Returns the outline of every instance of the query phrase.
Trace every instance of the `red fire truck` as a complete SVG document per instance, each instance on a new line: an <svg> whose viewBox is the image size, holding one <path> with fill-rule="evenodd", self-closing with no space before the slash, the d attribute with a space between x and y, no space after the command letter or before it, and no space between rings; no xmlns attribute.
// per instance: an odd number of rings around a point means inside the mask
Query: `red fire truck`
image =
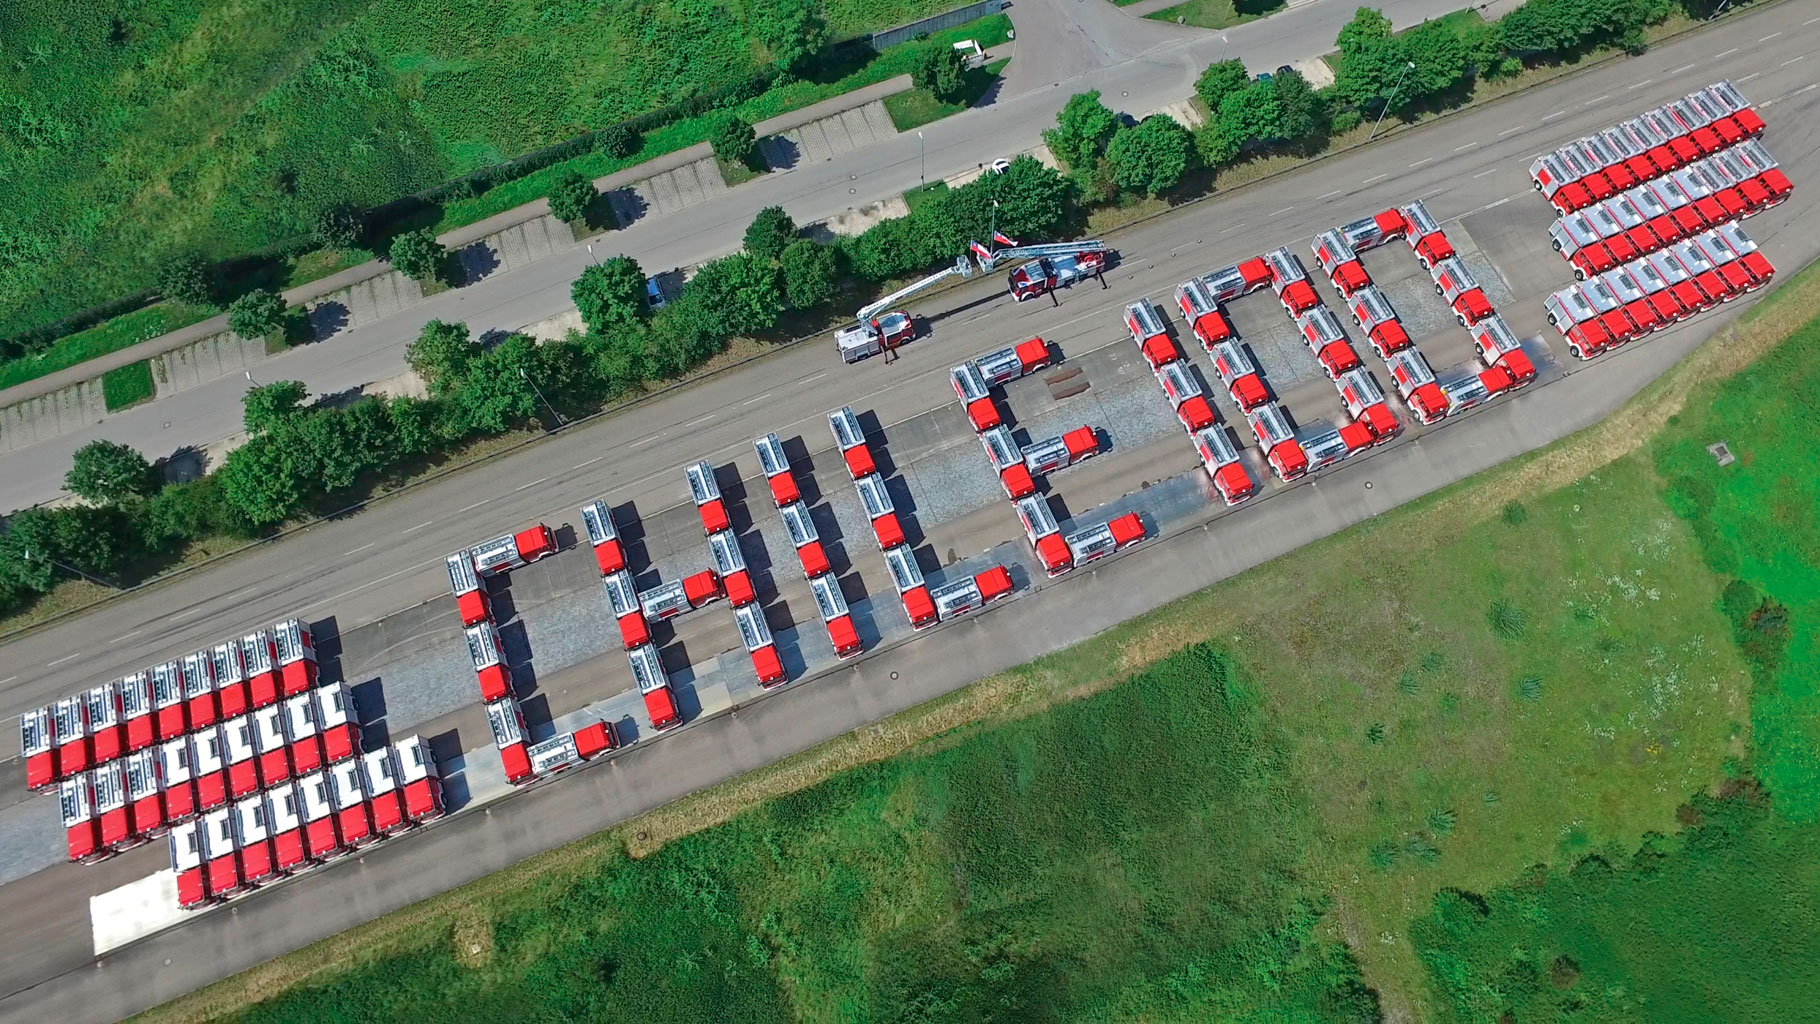
<svg viewBox="0 0 1820 1024"><path fill-rule="evenodd" d="M1342 375L1336 386L1348 411L1356 422L1364 424L1371 432L1373 444L1387 442L1401 432L1401 425L1388 407L1383 393L1369 371L1359 368Z"/></svg>
<svg viewBox="0 0 1820 1024"><path fill-rule="evenodd" d="M841 451L851 478L855 480L876 473L877 469L856 416L849 406L827 414L830 428Z"/></svg>
<svg viewBox="0 0 1820 1024"><path fill-rule="evenodd" d="M239 876L246 884L256 886L271 880L276 874L276 866L271 838L269 814L263 794L255 794L235 803L232 818Z"/></svg>
<svg viewBox="0 0 1820 1024"><path fill-rule="evenodd" d="M287 781L267 789L264 793L275 870L286 874L308 866L307 840L304 833L302 810L295 786Z"/></svg>
<svg viewBox="0 0 1820 1024"><path fill-rule="evenodd" d="M1317 235L1311 245L1314 256L1343 298L1349 298L1360 289L1371 285L1370 277L1361 264L1354 249L1339 230L1330 229Z"/></svg>
<svg viewBox="0 0 1820 1024"><path fill-rule="evenodd" d="M474 569L470 554L465 550L446 556L445 563L452 593L455 597L459 616L464 627L472 627L489 619L490 613L487 593Z"/></svg>
<svg viewBox="0 0 1820 1024"><path fill-rule="evenodd" d="M1198 383L1182 362L1172 362L1159 367L1154 374L1170 401L1185 429L1191 433L1211 425L1214 421L1214 414Z"/></svg>
<svg viewBox="0 0 1820 1024"><path fill-rule="evenodd" d="M225 753L218 726L211 725L190 733L190 761L194 775L197 809L204 814L226 804L228 796Z"/></svg>
<svg viewBox="0 0 1820 1024"><path fill-rule="evenodd" d="M340 682L322 685L314 691L317 702L317 716L320 727L325 759L331 763L342 761L360 754L361 733L358 715L352 696Z"/></svg>
<svg viewBox="0 0 1820 1024"><path fill-rule="evenodd" d="M1010 594L1013 588L1013 582L1005 566L994 566L982 572L939 585L931 590L931 601L941 621L949 621Z"/></svg>
<svg viewBox="0 0 1820 1024"><path fill-rule="evenodd" d="M831 565L819 540L819 536L807 507L798 502L786 506L780 510L780 518L785 525L803 568L805 579L811 579L829 572Z"/></svg>
<svg viewBox="0 0 1820 1024"><path fill-rule="evenodd" d="M863 650L863 644L851 619L850 611L837 581L832 574L824 574L810 579L811 590L837 656L843 660L860 654Z"/></svg>
<svg viewBox="0 0 1820 1024"><path fill-rule="evenodd" d="M36 790L45 789L61 777L57 761L57 752L50 708L40 707L26 710L21 715L21 751L26 764L27 789Z"/></svg>
<svg viewBox="0 0 1820 1024"><path fill-rule="evenodd" d="M57 762L64 777L72 776L87 769L92 763L88 732L86 704L81 696L59 699L52 707L52 717L57 745Z"/></svg>
<svg viewBox="0 0 1820 1024"><path fill-rule="evenodd" d="M163 742L157 749L166 816L170 822L190 820L198 811L193 779L192 757L189 737L183 736Z"/></svg>
<svg viewBox="0 0 1820 1024"><path fill-rule="evenodd" d="M259 766L254 724L250 716L244 715L224 721L220 727L226 754L229 795L237 800L260 788Z"/></svg>
<svg viewBox="0 0 1820 1024"><path fill-rule="evenodd" d="M1419 200L1401 207L1401 214L1406 226L1405 239L1425 269L1432 269L1438 263L1455 255L1454 249L1443 234L1440 224L1426 209L1425 205Z"/></svg>
<svg viewBox="0 0 1820 1024"><path fill-rule="evenodd" d="M988 459L997 473L1008 498L1015 501L1035 492L1035 485L1029 470L1025 465L1023 455L1010 431L1003 426L981 433L980 439Z"/></svg>
<svg viewBox="0 0 1820 1024"><path fill-rule="evenodd" d="M207 651L199 651L182 657L180 667L186 704L186 716L192 730L213 724L219 720L219 710L216 698L211 659Z"/></svg>
<svg viewBox="0 0 1820 1024"><path fill-rule="evenodd" d="M423 822L445 814L439 769L428 743L418 736L412 735L395 743L393 749L397 756L397 763L407 813L414 822Z"/></svg>
<svg viewBox="0 0 1820 1024"><path fill-rule="evenodd" d="M204 905L210 901L203 861L199 825L195 822L185 822L174 827L168 837L171 863L176 882L178 906L182 909L194 909Z"/></svg>
<svg viewBox="0 0 1820 1024"><path fill-rule="evenodd" d="M156 739L163 742L183 735L189 730L181 673L177 662L171 661L152 667L150 681L154 710Z"/></svg>
<svg viewBox="0 0 1820 1024"><path fill-rule="evenodd" d="M226 719L246 714L250 707L249 694L246 685L246 670L241 645L236 641L229 641L210 648L210 656L216 688L216 699L221 718Z"/></svg>
<svg viewBox="0 0 1820 1024"><path fill-rule="evenodd" d="M314 702L309 694L305 692L286 699L282 704L285 720L285 730L289 746L289 759L294 773L301 776L318 770L324 763L319 724Z"/></svg>
<svg viewBox="0 0 1820 1024"><path fill-rule="evenodd" d="M272 630L276 645L282 696L291 697L303 693L315 684L317 676L317 658L310 629L295 618L275 625Z"/></svg>
<svg viewBox="0 0 1820 1024"><path fill-rule="evenodd" d="M637 688L642 696L654 730L662 730L682 723L682 718L676 707L666 671L655 646L647 644L627 652Z"/></svg>
<svg viewBox="0 0 1820 1024"><path fill-rule="evenodd" d="M1059 436L1031 443L1022 453L1024 466L1032 474L1045 474L1066 468L1098 454L1100 450L1098 434L1092 427L1082 426ZM1165 373L1182 364L1169 364L1161 371Z"/></svg>
<svg viewBox="0 0 1820 1024"><path fill-rule="evenodd" d="M122 677L118 684L122 714L126 750L132 752L145 750L157 741L155 717L151 689L151 674L149 670L139 670Z"/></svg>
<svg viewBox="0 0 1820 1024"><path fill-rule="evenodd" d="M1154 305L1145 298L1125 307L1125 321L1134 342L1153 371L1180 358L1180 354L1168 336L1165 321Z"/></svg>
<svg viewBox="0 0 1820 1024"><path fill-rule="evenodd" d="M506 780L514 786L534 781L535 777L528 755L525 726L517 702L510 697L485 704L496 748L499 753Z"/></svg>
<svg viewBox="0 0 1820 1024"><path fill-rule="evenodd" d="M1073 564L1078 567L1145 539L1146 531L1140 518L1133 512L1107 522L1076 531L1065 538Z"/></svg>
<svg viewBox="0 0 1820 1024"><path fill-rule="evenodd" d="M305 851L308 859L320 862L340 856L346 852L336 831L336 817L332 794L332 785L326 773L317 771L299 777L295 784L295 790L302 812Z"/></svg>
<svg viewBox="0 0 1820 1024"><path fill-rule="evenodd" d="M1421 423L1428 424L1436 423L1447 415L1447 402L1428 364L1419 351L1412 348L1392 354L1386 362L1399 394Z"/></svg>
<svg viewBox="0 0 1820 1024"><path fill-rule="evenodd" d="M1256 494L1257 486L1242 463L1239 449L1231 440L1223 424L1215 424L1192 434L1193 440L1203 466L1227 506L1235 505Z"/></svg>
<svg viewBox="0 0 1820 1024"><path fill-rule="evenodd" d="M1492 314L1492 307L1475 278L1462 262L1455 257L1438 262L1431 271L1437 291L1449 304L1461 325L1469 327Z"/></svg>
<svg viewBox="0 0 1820 1024"><path fill-rule="evenodd" d="M1221 308L1212 290L1203 279L1196 278L1178 285L1175 293L1178 306L1191 323L1193 332L1210 353L1218 343L1232 339L1235 333L1230 321Z"/></svg>
<svg viewBox="0 0 1820 1024"><path fill-rule="evenodd" d="M1536 375L1535 367L1524 351L1521 344L1502 317L1494 314L1483 319L1470 328L1477 352L1482 362L1489 367L1498 367L1510 374L1514 386L1520 387L1532 381Z"/></svg>
<svg viewBox="0 0 1820 1024"><path fill-rule="evenodd" d="M1286 417L1275 403L1265 403L1246 411L1247 420L1272 469L1281 480L1288 482L1303 476L1308 471L1308 459Z"/></svg>
<svg viewBox="0 0 1820 1024"><path fill-rule="evenodd" d="M233 821L234 813L231 807L222 807L204 815L200 822L204 862L208 889L211 896L221 898L232 896L247 888L240 874Z"/></svg>
<svg viewBox="0 0 1820 1024"><path fill-rule="evenodd" d="M1072 569L1073 565L1067 544L1060 531L1047 501L1039 495L1032 495L1015 502L1020 519L1028 540L1049 577L1054 578Z"/></svg>
<svg viewBox="0 0 1820 1024"><path fill-rule="evenodd" d="M604 576L625 569L626 563L623 548L610 510L604 501L596 500L581 507L580 512L597 564L600 574Z"/></svg>
<svg viewBox="0 0 1820 1024"><path fill-rule="evenodd" d="M697 509L705 536L730 528L730 520L712 467L706 460L684 467L692 498Z"/></svg>
<svg viewBox="0 0 1820 1024"><path fill-rule="evenodd" d="M1325 306L1316 306L1302 313L1296 320L1308 346L1330 379L1337 381L1341 375L1358 367L1361 361L1349 343L1338 319Z"/></svg>
<svg viewBox="0 0 1820 1024"><path fill-rule="evenodd" d="M1241 410L1247 412L1268 401L1269 395L1256 365L1241 345L1233 340L1214 345L1212 352L1215 372Z"/></svg>
<svg viewBox="0 0 1820 1024"><path fill-rule="evenodd" d="M347 760L335 764L330 770L333 803L336 809L337 830L344 844L351 847L362 847L383 837L374 831L363 783L361 762L357 760Z"/></svg>
<svg viewBox="0 0 1820 1024"><path fill-rule="evenodd" d="M380 836L389 836L410 827L414 823L406 812L392 748L382 747L363 755L360 761L363 786L368 796L373 827Z"/></svg>
<svg viewBox="0 0 1820 1024"><path fill-rule="evenodd" d="M996 350L976 358L973 362L989 386L998 386L1035 372L1052 364L1053 358L1047 342L1040 337L1033 337L1014 346Z"/></svg>
<svg viewBox="0 0 1820 1024"><path fill-rule="evenodd" d="M794 478L786 452L777 435L773 432L754 440L754 446L776 507L781 508L800 500L800 490Z"/></svg>
<svg viewBox="0 0 1820 1024"><path fill-rule="evenodd" d="M94 807L94 797L91 776L86 771L77 773L59 782L59 796L61 816L66 833L66 847L70 860L82 863L95 863L108 857L113 852L100 843L99 822Z"/></svg>
<svg viewBox="0 0 1820 1024"><path fill-rule="evenodd" d="M276 647L271 633L267 630L260 630L242 637L241 642L243 661L247 669L249 703L252 708L262 708L276 703L281 694Z"/></svg>
<svg viewBox="0 0 1820 1024"><path fill-rule="evenodd" d="M875 474L860 478L856 483L856 488L875 535L876 541L881 551L905 543L905 533L895 513L894 505L882 478Z"/></svg>
<svg viewBox="0 0 1820 1024"><path fill-rule="evenodd" d="M741 605L734 609L737 624L761 686L767 688L783 683L787 677L762 610L756 604Z"/></svg>
<svg viewBox="0 0 1820 1024"><path fill-rule="evenodd" d="M145 840L136 833L131 817L130 801L126 789L123 765L118 759L99 764L92 773L92 787L95 818L98 824L98 841L100 845L116 851L138 845Z"/></svg>
<svg viewBox="0 0 1820 1024"><path fill-rule="evenodd" d="M1296 318L1320 304L1320 299L1307 279L1301 263L1286 246L1264 254L1263 258L1270 271L1272 285L1290 318Z"/></svg>
<svg viewBox="0 0 1820 1024"><path fill-rule="evenodd" d="M113 681L88 689L83 698L90 735L90 749L93 762L99 765L118 758L125 751L125 739L118 687Z"/></svg>
<svg viewBox="0 0 1820 1024"><path fill-rule="evenodd" d="M258 760L258 771L261 784L267 788L291 778L288 737L285 731L284 712L281 706L274 705L258 709L251 715Z"/></svg>
<svg viewBox="0 0 1820 1024"><path fill-rule="evenodd" d="M610 608L615 616L623 647L628 650L650 643L649 630L632 577L624 570L602 577L603 590Z"/></svg>
<svg viewBox="0 0 1820 1024"><path fill-rule="evenodd" d="M976 433L991 429L1000 425L1002 420L983 374L973 362L969 361L953 367L950 372L951 383Z"/></svg>
<svg viewBox="0 0 1820 1024"><path fill-rule="evenodd" d="M1346 242L1356 251L1364 251L1396 238L1403 237L1407 230L1407 223L1398 209L1389 209L1371 217L1353 221L1341 226L1339 232Z"/></svg>
<svg viewBox="0 0 1820 1024"><path fill-rule="evenodd" d="M756 598L755 590L738 540L730 530L711 534L708 539L714 566L730 604L737 608L753 602Z"/></svg>
<svg viewBox="0 0 1820 1024"><path fill-rule="evenodd" d="M885 550L884 557L898 594L913 629L921 630L939 622L937 610L932 602L924 577L908 544Z"/></svg>
<svg viewBox="0 0 1820 1024"><path fill-rule="evenodd" d="M156 836L166 831L168 821L164 808L161 773L156 750L147 749L131 753L122 761L127 794L134 829L143 836Z"/></svg>
<svg viewBox="0 0 1820 1024"><path fill-rule="evenodd" d="M1387 298L1375 287L1367 286L1356 291L1348 300L1348 308L1355 323L1365 332L1372 346L1381 358L1388 360L1391 354L1409 348L1411 340Z"/></svg>

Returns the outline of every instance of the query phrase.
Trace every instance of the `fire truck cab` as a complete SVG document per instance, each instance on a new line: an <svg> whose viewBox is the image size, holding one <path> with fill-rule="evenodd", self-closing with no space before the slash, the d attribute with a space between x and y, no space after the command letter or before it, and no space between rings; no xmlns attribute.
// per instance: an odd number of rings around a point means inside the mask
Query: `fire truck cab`
<svg viewBox="0 0 1820 1024"><path fill-rule="evenodd" d="M655 646L647 644L626 652L636 686L644 701L653 729L659 731L681 723L682 719L676 707L666 671Z"/></svg>
<svg viewBox="0 0 1820 1024"><path fill-rule="evenodd" d="M1232 441L1223 425L1217 424L1193 433L1193 441L1203 466L1227 506L1237 505L1257 492L1257 486L1242 463L1239 449Z"/></svg>
<svg viewBox="0 0 1820 1024"><path fill-rule="evenodd" d="M1433 424L1446 416L1447 402L1426 360L1417 350L1410 348L1395 353L1387 359L1387 365L1398 392L1417 419L1424 424Z"/></svg>
<svg viewBox="0 0 1820 1024"><path fill-rule="evenodd" d="M723 531L709 536L709 545L715 571L719 576L729 603L736 608L753 602L757 597L739 541L731 531Z"/></svg>
<svg viewBox="0 0 1820 1024"><path fill-rule="evenodd" d="M649 630L632 577L628 572L622 570L602 578L603 592L616 619L623 645L627 650L649 643Z"/></svg>
<svg viewBox="0 0 1820 1024"><path fill-rule="evenodd" d="M501 641L495 626L490 620L485 620L465 630L466 643L484 702L512 696L512 675L505 658Z"/></svg>
<svg viewBox="0 0 1820 1024"><path fill-rule="evenodd" d="M1191 324L1193 333L1210 352L1217 343L1234 338L1234 329L1205 280L1196 278L1178 285L1175 294L1178 305Z"/></svg>
<svg viewBox="0 0 1820 1024"><path fill-rule="evenodd" d="M526 730L519 707L514 699L508 698L486 704L490 727L502 764L506 779L510 784L518 785L534 781L535 775L528 756Z"/></svg>
<svg viewBox="0 0 1820 1024"><path fill-rule="evenodd" d="M1295 318L1319 305L1320 299L1307 279L1301 263L1286 246L1263 254L1263 258L1270 271L1272 285L1290 317Z"/></svg>
<svg viewBox="0 0 1820 1024"><path fill-rule="evenodd" d="M1492 313L1492 308L1477 280L1460 260L1451 258L1438 262L1431 271L1437 291L1449 304L1453 310L1457 321L1463 326L1469 327Z"/></svg>
<svg viewBox="0 0 1820 1024"><path fill-rule="evenodd" d="M777 435L773 432L755 439L753 443L776 507L781 508L800 500L800 491L791 470L788 457Z"/></svg>
<svg viewBox="0 0 1820 1024"><path fill-rule="evenodd" d="M1369 371L1359 368L1342 375L1336 386L1348 411L1356 422L1364 424L1371 432L1373 444L1383 443L1395 437L1401 430L1401 425L1388 407L1384 395Z"/></svg>
<svg viewBox="0 0 1820 1024"><path fill-rule="evenodd" d="M1362 266L1353 248L1338 229L1331 229L1318 234L1311 244L1314 256L1343 298L1350 298L1353 293L1372 284L1369 275Z"/></svg>
<svg viewBox="0 0 1820 1024"><path fill-rule="evenodd" d="M1293 481L1308 472L1308 459L1286 417L1275 403L1266 402L1246 412L1246 418L1273 471L1284 482Z"/></svg>
<svg viewBox="0 0 1820 1024"><path fill-rule="evenodd" d="M976 433L998 426L1002 420L983 374L973 362L969 361L952 368L950 372L951 383Z"/></svg>
<svg viewBox="0 0 1820 1024"><path fill-rule="evenodd" d="M875 474L856 480L856 488L875 535L875 539L881 551L905 543L905 533L895 514L894 505L882 478Z"/></svg>
<svg viewBox="0 0 1820 1024"><path fill-rule="evenodd" d="M1156 376L1186 430L1191 433L1209 426L1215 419L1213 411L1206 399L1198 382L1183 363L1179 361L1165 364L1156 370Z"/></svg>
<svg viewBox="0 0 1820 1024"><path fill-rule="evenodd" d="M1002 385L1051 365L1052 356L1047 342L1040 337L1034 337L1014 346L1001 349L983 355L972 361L984 378L988 386Z"/></svg>
<svg viewBox="0 0 1820 1024"><path fill-rule="evenodd" d="M1366 334L1371 345L1381 358L1388 359L1389 355L1409 347L1412 342L1387 298L1374 286L1366 286L1354 292L1348 299L1347 304L1353 320Z"/></svg>
<svg viewBox="0 0 1820 1024"><path fill-rule="evenodd" d="M604 501L598 499L583 506L579 510L597 565L599 573L603 576L623 570L626 566L624 550L610 509Z"/></svg>
<svg viewBox="0 0 1820 1024"><path fill-rule="evenodd" d="M1329 378L1336 381L1345 373L1360 366L1360 360L1350 344L1338 319L1325 306L1315 306L1295 318L1309 348Z"/></svg>
<svg viewBox="0 0 1820 1024"><path fill-rule="evenodd" d="M1432 270L1441 261L1455 257L1454 249L1445 237L1440 224L1427 210L1424 203L1419 200L1400 208L1407 226L1406 240L1424 268Z"/></svg>
<svg viewBox="0 0 1820 1024"><path fill-rule="evenodd" d="M730 528L730 522L712 466L706 460L684 467L691 495L698 512L705 536Z"/></svg>

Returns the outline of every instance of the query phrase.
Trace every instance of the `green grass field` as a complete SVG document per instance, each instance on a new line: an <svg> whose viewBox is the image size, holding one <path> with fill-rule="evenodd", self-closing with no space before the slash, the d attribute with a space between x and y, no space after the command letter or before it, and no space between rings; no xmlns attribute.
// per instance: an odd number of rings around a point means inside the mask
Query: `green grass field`
<svg viewBox="0 0 1820 1024"><path fill-rule="evenodd" d="M102 378L104 401L108 411L117 412L154 397L156 390L150 363L144 359L109 371Z"/></svg>
<svg viewBox="0 0 1820 1024"><path fill-rule="evenodd" d="M1284 0L1188 0L1183 3L1147 15L1148 19L1174 23L1180 19L1183 24L1208 29L1221 29L1265 17L1287 6Z"/></svg>
<svg viewBox="0 0 1820 1024"><path fill-rule="evenodd" d="M753 33L768 9L739 0L647 0L607 5L560 0L402 0L391 2L255 4L244 0L155 0L118 14L106 5L0 6L0 36L8 59L0 64L0 95L10 96L0 136L0 336L48 323L147 286L161 254L193 247L218 260L310 231L317 209L343 199L371 207L488 164L749 77L769 56ZM829 35L838 38L909 21L945 6L933 0L828 0ZM766 116L830 95L863 68L836 82L798 82L752 101Z"/></svg>

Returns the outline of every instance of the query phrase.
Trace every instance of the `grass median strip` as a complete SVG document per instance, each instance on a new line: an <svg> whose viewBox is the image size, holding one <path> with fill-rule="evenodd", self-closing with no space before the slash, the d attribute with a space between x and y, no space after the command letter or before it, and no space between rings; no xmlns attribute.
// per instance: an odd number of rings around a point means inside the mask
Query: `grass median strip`
<svg viewBox="0 0 1820 1024"><path fill-rule="evenodd" d="M103 395L108 412L118 412L153 398L156 391L150 361L142 360L108 371L102 378Z"/></svg>

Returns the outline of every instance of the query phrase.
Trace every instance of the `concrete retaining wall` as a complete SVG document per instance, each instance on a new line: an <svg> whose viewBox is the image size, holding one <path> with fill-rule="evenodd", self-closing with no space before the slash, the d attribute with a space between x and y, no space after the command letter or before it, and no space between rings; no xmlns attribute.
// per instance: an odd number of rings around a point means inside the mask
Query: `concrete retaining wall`
<svg viewBox="0 0 1820 1024"><path fill-rule="evenodd" d="M879 50L915 39L920 34L933 32L963 24L999 12L1005 5L1004 0L982 0L972 4L904 26L874 34L867 40L874 50Z"/></svg>

